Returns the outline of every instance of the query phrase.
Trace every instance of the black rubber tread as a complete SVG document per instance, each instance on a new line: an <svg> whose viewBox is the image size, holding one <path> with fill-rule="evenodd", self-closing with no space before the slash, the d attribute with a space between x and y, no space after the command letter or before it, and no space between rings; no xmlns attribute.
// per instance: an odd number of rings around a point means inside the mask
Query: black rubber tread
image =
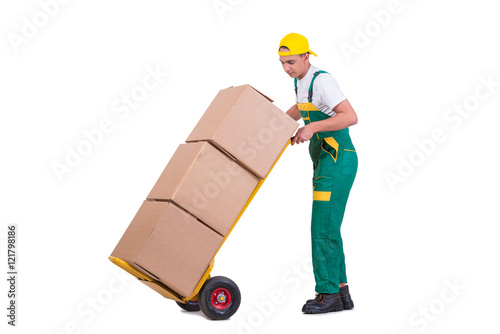
<svg viewBox="0 0 500 334"><path fill-rule="evenodd" d="M216 276L207 280L200 291L198 301L202 312L209 318L213 320L225 320L231 317L239 308L241 301L241 295L238 286L229 278L222 276ZM218 309L213 306L211 300L212 292L219 288L224 288L228 290L231 295L231 303L224 309Z"/></svg>
<svg viewBox="0 0 500 334"><path fill-rule="evenodd" d="M178 306L186 311L193 312L200 311L200 307L198 301L193 301L191 300L186 303L178 302L176 302Z"/></svg>

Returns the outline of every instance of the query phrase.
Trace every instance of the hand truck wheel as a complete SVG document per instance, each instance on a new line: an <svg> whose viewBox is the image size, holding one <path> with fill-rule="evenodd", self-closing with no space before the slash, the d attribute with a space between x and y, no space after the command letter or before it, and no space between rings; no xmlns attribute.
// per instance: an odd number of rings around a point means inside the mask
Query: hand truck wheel
<svg viewBox="0 0 500 334"><path fill-rule="evenodd" d="M207 280L200 291L198 302L202 312L209 318L215 320L224 320L229 318L238 310L241 300L241 295L238 287L231 279L221 276L216 276Z"/></svg>
<svg viewBox="0 0 500 334"><path fill-rule="evenodd" d="M200 307L198 301L194 300L190 300L186 303L178 302L176 302L178 306L186 311L192 312L199 311L200 309Z"/></svg>

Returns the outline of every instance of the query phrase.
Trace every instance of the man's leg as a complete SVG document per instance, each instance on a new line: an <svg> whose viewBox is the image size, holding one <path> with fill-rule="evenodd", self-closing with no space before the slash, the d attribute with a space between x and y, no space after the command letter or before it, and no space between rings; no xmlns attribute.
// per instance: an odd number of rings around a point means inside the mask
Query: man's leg
<svg viewBox="0 0 500 334"><path fill-rule="evenodd" d="M343 294L342 301L350 297L348 292L345 262L345 258L340 230L350 190L353 183L357 168L357 160L356 153L352 149L352 155L348 157L347 164L343 160L344 152L339 152L336 162L327 155L323 155L315 166L315 173L313 193L313 204L311 230L313 258L313 266L316 282L316 292L321 295L315 299L312 303L304 305L303 311L307 313L320 313L343 309L342 304L338 308L335 299L338 295L339 303ZM347 303L347 308L353 308L352 300ZM338 293L341 286L342 288L341 294Z"/></svg>
<svg viewBox="0 0 500 334"><path fill-rule="evenodd" d="M341 259L342 255L341 248L341 241L338 223L335 219L337 215L332 214L335 208L331 201L335 196L332 191L334 187L334 178L330 176L324 176L320 175L314 179L313 204L311 226L313 265L316 283L315 291L318 293L326 293L328 294L337 293L339 289L339 272L341 265Z"/></svg>

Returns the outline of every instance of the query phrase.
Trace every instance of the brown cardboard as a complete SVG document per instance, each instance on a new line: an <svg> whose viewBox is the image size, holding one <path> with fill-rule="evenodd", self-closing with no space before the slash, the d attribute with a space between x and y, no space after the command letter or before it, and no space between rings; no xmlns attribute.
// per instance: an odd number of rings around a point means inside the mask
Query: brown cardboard
<svg viewBox="0 0 500 334"><path fill-rule="evenodd" d="M151 289L162 295L164 297L170 299L175 299L176 297L179 298L176 295L171 293L161 285L154 281L150 282L151 281L146 281L139 279L138 280L138 281L149 287Z"/></svg>
<svg viewBox="0 0 500 334"><path fill-rule="evenodd" d="M223 240L223 237L171 202L144 201L142 205L111 255L127 262L132 266L156 279L183 297L190 296L206 270Z"/></svg>
<svg viewBox="0 0 500 334"><path fill-rule="evenodd" d="M208 141L219 147L260 178L264 179L267 175L291 136L293 135L299 124L273 104L271 100L267 97L248 85L226 88L219 92L185 142Z"/></svg>
<svg viewBox="0 0 500 334"><path fill-rule="evenodd" d="M179 145L160 177L149 194L147 198L157 200L171 200L225 237L255 188L259 179L207 142L195 142Z"/></svg>

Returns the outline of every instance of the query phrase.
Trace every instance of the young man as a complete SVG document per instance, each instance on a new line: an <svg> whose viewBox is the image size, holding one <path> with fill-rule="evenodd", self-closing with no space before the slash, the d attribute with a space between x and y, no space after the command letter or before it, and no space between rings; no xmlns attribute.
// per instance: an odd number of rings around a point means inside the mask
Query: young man
<svg viewBox="0 0 500 334"><path fill-rule="evenodd" d="M292 33L287 35L281 40L278 51L283 68L288 75L293 78L295 83L296 103L286 113L296 120L303 119L306 125L298 129L290 145L299 144L309 140L309 151L313 164L313 199L311 229L313 266L317 293L315 299L307 301L302 310L305 314L313 314L352 309L354 305L348 290L343 246L340 230L349 193L356 175L358 163L357 155L351 140L348 127L357 123L357 115L332 76L310 64L309 59L310 54L315 55L309 48L308 40L302 35Z"/></svg>

